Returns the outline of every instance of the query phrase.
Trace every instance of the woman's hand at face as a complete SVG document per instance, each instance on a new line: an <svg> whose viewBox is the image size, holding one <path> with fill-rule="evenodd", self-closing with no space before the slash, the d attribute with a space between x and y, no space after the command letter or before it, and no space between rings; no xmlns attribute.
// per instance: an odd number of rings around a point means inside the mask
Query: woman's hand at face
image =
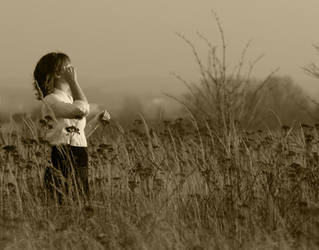
<svg viewBox="0 0 319 250"><path fill-rule="evenodd" d="M77 82L77 74L75 69L74 66L69 64L69 65L64 66L62 72L62 76L69 84L73 84Z"/></svg>

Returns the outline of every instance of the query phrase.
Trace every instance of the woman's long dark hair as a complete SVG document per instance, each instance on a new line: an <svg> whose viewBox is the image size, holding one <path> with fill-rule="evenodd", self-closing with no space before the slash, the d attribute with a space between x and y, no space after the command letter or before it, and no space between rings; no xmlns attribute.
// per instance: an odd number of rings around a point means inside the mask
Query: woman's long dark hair
<svg viewBox="0 0 319 250"><path fill-rule="evenodd" d="M39 61L36 66L33 74L34 80L34 87L36 91L36 95L39 100L43 99L47 95L53 92L54 88L54 83L56 75L60 73L65 62L70 61L69 57L66 54L62 53L51 52L43 56Z"/></svg>

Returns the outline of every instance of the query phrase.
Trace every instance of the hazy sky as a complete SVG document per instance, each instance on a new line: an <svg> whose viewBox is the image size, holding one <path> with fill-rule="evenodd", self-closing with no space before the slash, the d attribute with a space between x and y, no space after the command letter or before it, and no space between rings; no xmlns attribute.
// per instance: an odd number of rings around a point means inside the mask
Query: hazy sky
<svg viewBox="0 0 319 250"><path fill-rule="evenodd" d="M237 60L243 47L249 39L254 39L247 57L252 59L263 53L266 57L259 63L254 76L262 77L278 66L282 75L290 75L297 81L304 84L315 83L300 68L311 61L319 60L311 44L319 42L319 0L297 0L195 0L84 0L51 1L45 0L0 0L0 30L1 34L0 78L16 78L29 80L38 59L44 54L53 50L63 51L70 55L81 76L104 78L116 78L136 76L168 76L169 72L173 71L190 78L196 78L198 73L191 52L185 43L174 32L184 33L200 50L205 55L204 44L196 35L197 30L206 35L212 43L219 44L220 38L211 10L214 9L218 14L222 22L229 50L228 58L231 63Z"/></svg>

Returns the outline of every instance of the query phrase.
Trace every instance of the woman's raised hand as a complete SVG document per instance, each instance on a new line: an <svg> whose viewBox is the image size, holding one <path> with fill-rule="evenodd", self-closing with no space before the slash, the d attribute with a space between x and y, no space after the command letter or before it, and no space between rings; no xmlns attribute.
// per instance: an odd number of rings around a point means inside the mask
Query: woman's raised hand
<svg viewBox="0 0 319 250"><path fill-rule="evenodd" d="M69 64L69 65L64 66L62 71L62 75L65 80L70 84L76 83L77 81L77 74L75 69L74 66Z"/></svg>

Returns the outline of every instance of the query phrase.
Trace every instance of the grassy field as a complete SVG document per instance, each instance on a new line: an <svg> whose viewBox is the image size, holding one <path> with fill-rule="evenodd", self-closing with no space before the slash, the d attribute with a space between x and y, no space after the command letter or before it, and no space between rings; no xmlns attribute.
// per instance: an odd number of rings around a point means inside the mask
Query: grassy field
<svg viewBox="0 0 319 250"><path fill-rule="evenodd" d="M292 128L284 126L275 130L246 131L231 125L216 131L209 121L197 123L193 118L164 121L153 126L147 125L143 119L138 119L126 130L115 124L110 124L96 132L89 140L91 205L87 206L76 196L65 196L65 202L60 207L53 200L48 200L43 182L44 169L49 165L50 148L45 139L45 125L26 120L23 125L12 126L12 130L0 130L0 205L0 249L197 249L319 249L319 127L299 124Z"/></svg>

